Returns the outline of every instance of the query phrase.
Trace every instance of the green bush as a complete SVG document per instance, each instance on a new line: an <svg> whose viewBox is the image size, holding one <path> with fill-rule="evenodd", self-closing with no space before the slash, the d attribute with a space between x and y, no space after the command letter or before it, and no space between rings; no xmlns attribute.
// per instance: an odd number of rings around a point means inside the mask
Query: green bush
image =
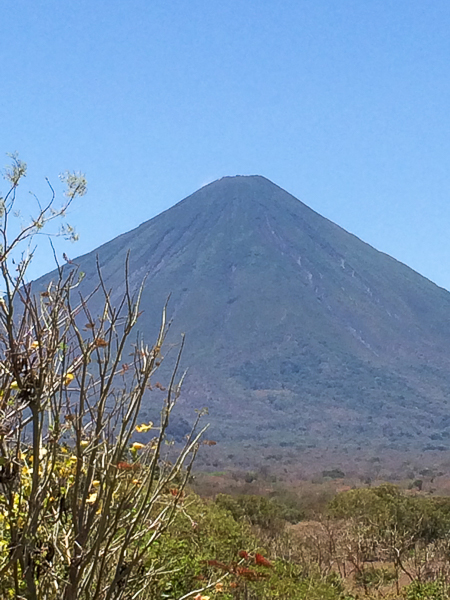
<svg viewBox="0 0 450 600"><path fill-rule="evenodd" d="M303 512L295 506L291 499L287 502L283 502L276 498L268 498L263 496L253 495L244 495L232 496L225 494L219 494L216 499L216 504L230 512L235 520L246 519L251 525L258 526L266 530L274 530L279 531L283 530L287 521L293 523L300 521L303 517Z"/></svg>
<svg viewBox="0 0 450 600"><path fill-rule="evenodd" d="M450 499L442 498L432 498L415 495L407 495L394 485L386 484L370 489L364 488L352 490L340 494L333 499L329 505L329 512L334 518L351 519L366 527L368 534L372 533L378 540L387 542L395 534L396 539L408 540L408 547L412 547L417 542L430 543L446 536L450 527Z"/></svg>
<svg viewBox="0 0 450 600"><path fill-rule="evenodd" d="M403 594L406 600L448 600L450 593L449 585L440 580L438 581L422 583L417 581L414 581L403 590Z"/></svg>

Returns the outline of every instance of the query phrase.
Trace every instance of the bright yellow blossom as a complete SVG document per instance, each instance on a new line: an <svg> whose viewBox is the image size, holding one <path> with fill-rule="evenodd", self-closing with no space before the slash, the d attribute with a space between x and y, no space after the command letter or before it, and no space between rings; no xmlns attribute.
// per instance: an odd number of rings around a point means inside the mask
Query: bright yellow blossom
<svg viewBox="0 0 450 600"><path fill-rule="evenodd" d="M132 449L136 451L141 449L145 448L145 444L143 444L138 442L134 442L131 447Z"/></svg>
<svg viewBox="0 0 450 600"><path fill-rule="evenodd" d="M136 428L135 428L138 433L145 432L146 432L152 429L153 425L152 421L147 424L145 424L137 425Z"/></svg>
<svg viewBox="0 0 450 600"><path fill-rule="evenodd" d="M73 381L74 377L75 377L73 373L66 373L64 376L64 385L67 386Z"/></svg>

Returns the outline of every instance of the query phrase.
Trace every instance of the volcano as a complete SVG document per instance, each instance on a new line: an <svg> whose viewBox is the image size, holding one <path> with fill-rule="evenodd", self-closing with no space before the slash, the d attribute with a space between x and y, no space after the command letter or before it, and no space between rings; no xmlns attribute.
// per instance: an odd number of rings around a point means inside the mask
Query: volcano
<svg viewBox="0 0 450 600"><path fill-rule="evenodd" d="M356 449L374 456L384 452L445 453L450 446L450 418L447 401L450 395L450 294L400 262L375 249L323 217L262 176L228 176L207 185L163 213L74 261L86 275L81 287L87 292L96 280L96 256L114 303L124 290L124 259L130 251L130 281L135 286L148 274L142 301L143 314L138 324L146 339L152 342L159 324L161 309L170 293L169 312L172 322L167 345L178 344L182 332L187 336L182 366L189 369L179 407L179 422L190 421L195 408L209 407L210 436L234 452L235 461L251 454L274 461L274 448L295 457L312 450L344 455Z"/></svg>

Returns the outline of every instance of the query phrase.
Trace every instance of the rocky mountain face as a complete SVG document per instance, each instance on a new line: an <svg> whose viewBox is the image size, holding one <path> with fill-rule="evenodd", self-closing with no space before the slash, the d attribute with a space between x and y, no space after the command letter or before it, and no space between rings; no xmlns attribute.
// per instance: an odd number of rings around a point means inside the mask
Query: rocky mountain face
<svg viewBox="0 0 450 600"><path fill-rule="evenodd" d="M161 308L170 293L169 313L173 321L167 347L178 343L182 332L187 335L183 363L189 370L179 409L179 427L192 418L194 408L209 407L210 436L239 453L245 446L261 457L267 449L279 448L294 455L311 448L345 454L358 448L367 452L445 452L450 443L450 415L447 402L450 392L450 294L401 263L380 252L318 214L275 184L260 176L225 177L206 186L163 213L74 261L86 275L81 287L86 293L96 280L96 259L98 255L105 281L112 290L113 304L123 290L125 256L130 250L130 278L133 286L149 274L142 300L141 330L151 342L159 324ZM152 400L149 396L148 414L152 413Z"/></svg>

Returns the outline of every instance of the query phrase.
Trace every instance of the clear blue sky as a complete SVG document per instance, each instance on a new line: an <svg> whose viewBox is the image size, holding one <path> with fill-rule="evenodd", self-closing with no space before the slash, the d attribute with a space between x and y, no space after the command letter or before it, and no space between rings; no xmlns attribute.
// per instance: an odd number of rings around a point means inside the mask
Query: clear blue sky
<svg viewBox="0 0 450 600"><path fill-rule="evenodd" d="M80 241L65 250L76 257L163 211L204 184L227 174L263 174L321 213L379 249L392 255L450 290L450 2L446 0L32 0L2 1L0 50L2 94L0 105L0 153L17 150L31 169L23 187L44 195L43 177L57 183L57 175L67 168L86 172L90 193L71 210L70 219L80 234ZM39 270L52 266L40 258Z"/></svg>

